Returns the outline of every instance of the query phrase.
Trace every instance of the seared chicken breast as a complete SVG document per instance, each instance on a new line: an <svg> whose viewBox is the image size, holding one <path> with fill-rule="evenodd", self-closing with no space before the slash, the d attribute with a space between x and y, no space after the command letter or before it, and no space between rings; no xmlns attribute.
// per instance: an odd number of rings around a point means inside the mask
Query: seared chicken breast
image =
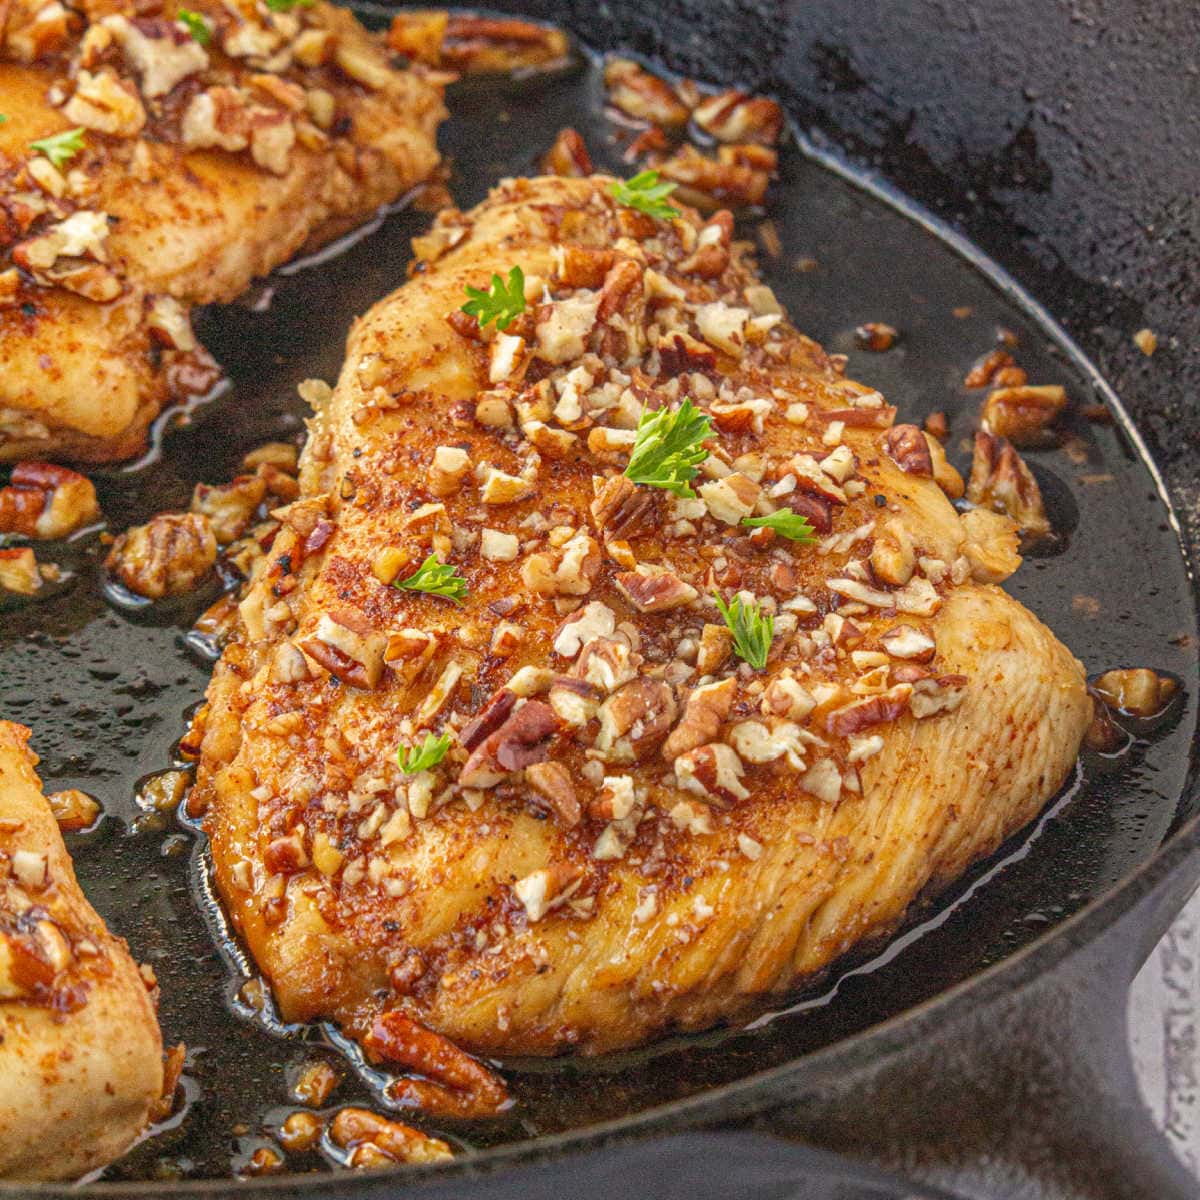
<svg viewBox="0 0 1200 1200"><path fill-rule="evenodd" d="M208 390L217 372L190 330L191 306L233 300L254 279L298 252L344 231L429 176L437 164L436 129L444 114L438 80L422 68L396 69L381 41L331 3L198 2L190 9L120 0L8 0L0 10L0 232L0 460L55 456L98 462L127 456L142 447L148 423L166 402Z"/></svg>
<svg viewBox="0 0 1200 1200"><path fill-rule="evenodd" d="M205 811L220 894L288 1020L334 1018L378 1057L414 1061L391 1034L424 1026L474 1052L504 1055L607 1050L737 1017L813 976L857 944L895 930L915 900L959 875L1029 821L1070 774L1092 710L1081 665L1039 620L997 586L1020 563L1013 523L994 512L955 510L962 483L937 444L791 325L722 213L658 219L615 201L608 178L507 180L475 211L444 213L417 248L411 280L355 324L337 388L307 385L316 410L302 463L301 490L241 606L242 628L215 671L193 805ZM461 311L467 287L484 290L500 275L503 332Z"/></svg>
<svg viewBox="0 0 1200 1200"><path fill-rule="evenodd" d="M35 771L36 757L27 749L28 729L0 720L0 1179L71 1180L120 1156L145 1129L164 1089L163 1048L151 994L124 942L110 934L77 885L71 861Z"/></svg>

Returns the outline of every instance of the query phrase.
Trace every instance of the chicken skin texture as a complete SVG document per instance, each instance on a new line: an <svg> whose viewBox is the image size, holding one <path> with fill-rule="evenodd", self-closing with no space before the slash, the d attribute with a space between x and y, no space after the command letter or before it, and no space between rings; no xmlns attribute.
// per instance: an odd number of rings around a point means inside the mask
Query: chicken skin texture
<svg viewBox="0 0 1200 1200"><path fill-rule="evenodd" d="M143 448L149 423L163 406L209 390L219 373L190 328L192 306L234 300L257 275L346 231L429 176L437 165L436 130L444 115L439 78L422 68L396 69L383 43L343 10L323 2L275 12L260 3L199 3L182 25L172 7L110 1L7 0L0 10L0 214L0 460L52 457L101 462L127 457Z"/></svg>
<svg viewBox="0 0 1200 1200"><path fill-rule="evenodd" d="M420 240L410 281L355 324L337 388L307 386L316 411L301 466L301 491L241 605L241 629L214 673L193 808L205 812L219 892L288 1020L333 1018L380 1056L379 1014L400 1013L477 1054L607 1051L744 1015L822 971L852 947L895 930L914 901L952 880L1031 820L1071 773L1092 710L1081 665L1037 618L996 585L1020 564L1013 523L996 513L954 510L963 483L934 442L790 325L723 214L656 219L615 202L606 177L508 180L471 213L446 212ZM690 496L625 477L640 418L689 400L712 422ZM527 304L502 333L460 313L465 287L484 288L520 265ZM713 594L773 618L765 667L727 629ZM466 581L462 601L402 586L433 553ZM813 533L802 541L743 520L804 515ZM432 765L411 760L434 734L448 750Z"/></svg>
<svg viewBox="0 0 1200 1200"><path fill-rule="evenodd" d="M120 1156L145 1129L164 1089L163 1048L152 997L124 942L111 934L80 891L58 826L35 773L36 757L27 749L28 729L0 720L0 1179L71 1180Z"/></svg>

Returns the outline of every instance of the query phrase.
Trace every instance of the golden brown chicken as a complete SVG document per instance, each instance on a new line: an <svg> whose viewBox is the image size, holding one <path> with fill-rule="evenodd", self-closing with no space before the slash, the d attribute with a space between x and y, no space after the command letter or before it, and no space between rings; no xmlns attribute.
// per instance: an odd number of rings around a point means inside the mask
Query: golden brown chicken
<svg viewBox="0 0 1200 1200"><path fill-rule="evenodd" d="M73 1179L120 1156L145 1129L164 1089L162 1043L151 995L124 942L110 934L79 889L53 813L42 792L24 727L0 721L0 1179Z"/></svg>
<svg viewBox="0 0 1200 1200"><path fill-rule="evenodd" d="M477 1053L600 1051L738 1016L819 971L861 941L893 931L916 899L957 876L1030 820L1070 774L1091 709L1081 666L1034 616L995 585L1019 565L1012 522L990 511L955 512L963 483L935 443L792 327L732 236L729 213L661 220L614 201L608 179L506 181L474 212L444 214L422 240L412 280L356 323L337 389L308 385L316 413L302 462L301 493L241 607L243 627L214 676L194 806L206 810L220 892L288 1020L334 1017L378 1056L413 1063L412 1035L422 1024ZM466 286L485 289L496 272L511 321L502 333L460 311ZM524 312L510 282L523 269Z"/></svg>
<svg viewBox="0 0 1200 1200"><path fill-rule="evenodd" d="M191 330L191 306L232 300L259 274L347 229L429 176L437 164L436 129L444 114L438 80L420 68L396 69L379 40L343 10L326 3L197 0L188 8L126 0L5 0L0 5L0 255L0 460L54 456L100 462L127 456L142 447L148 423L164 404L208 389L217 375Z"/></svg>

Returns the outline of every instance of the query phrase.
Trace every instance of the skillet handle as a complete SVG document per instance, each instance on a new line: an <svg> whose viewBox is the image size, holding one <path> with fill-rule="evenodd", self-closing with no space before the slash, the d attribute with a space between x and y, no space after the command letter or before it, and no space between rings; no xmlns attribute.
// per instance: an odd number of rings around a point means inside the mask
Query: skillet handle
<svg viewBox="0 0 1200 1200"><path fill-rule="evenodd" d="M1185 1171L1141 1099L1130 1052L1126 1021L1129 991L1133 977L1194 888L1199 867L1194 855L1103 934L1071 949L1049 970L1040 971L1015 991L1002 975L976 983L977 1004L949 1006L950 1016L923 1014L898 1033L890 1054L865 1056L834 1087L806 1090L779 1111L756 1119L756 1126L867 1160L976 1200L1198 1200L1200 1183Z"/></svg>

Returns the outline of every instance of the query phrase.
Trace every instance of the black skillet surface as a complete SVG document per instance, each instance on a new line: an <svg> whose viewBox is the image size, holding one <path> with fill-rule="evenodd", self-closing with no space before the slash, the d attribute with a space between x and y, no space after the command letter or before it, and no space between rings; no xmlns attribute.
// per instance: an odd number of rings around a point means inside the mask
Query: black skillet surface
<svg viewBox="0 0 1200 1200"><path fill-rule="evenodd" d="M1196 715L1196 627L1188 576L1168 510L1130 432L1070 418L1063 448L1030 454L1061 536L1043 557L1031 558L1010 586L1095 672L1116 665L1151 665L1181 678L1186 696L1158 729L1139 729L1119 759L1093 760L1039 821L927 911L884 953L843 970L755 1028L667 1041L640 1053L601 1059L509 1064L517 1108L502 1122L437 1131L466 1149L570 1130L696 1094L829 1045L940 993L1026 945L1148 860L1189 811L1181 806ZM100 798L107 814L96 832L70 839L82 883L101 911L160 975L165 1033L191 1046L183 1112L103 1177L114 1180L222 1177L239 1168L292 1106L287 1091L299 1062L327 1057L344 1077L330 1104L377 1099L319 1029L275 1030L245 1002L243 966L235 947L213 939L216 910L203 903L201 849L193 830L135 804L138 781L169 766L187 711L202 695L206 672L181 637L200 606L129 611L101 598L96 540L84 537L57 556L77 574L49 598L0 612L0 674L4 715L31 725L48 789L79 786ZM849 374L880 388L909 420L940 408L952 415L952 448L969 435L980 394L963 392L961 377L1004 327L1019 335L1018 360L1034 382L1064 382L1077 405L1103 399L1104 390L1056 327L1015 292L982 256L960 254L922 214L899 209L790 146L768 212L783 252L761 256L766 275L800 327L851 358ZM113 529L185 503L194 482L226 479L245 451L265 439L297 435L302 414L293 386L308 376L335 377L349 320L403 280L409 240L429 219L411 210L394 214L348 249L276 274L240 306L206 315L199 332L232 377L230 391L163 435L161 456L142 466L103 473L103 506ZM503 174L525 173L564 123L580 128L600 166L627 174L618 156L626 131L603 119L595 66L585 63L564 75L512 83L468 82L455 89L442 144L454 162L453 194L466 207ZM882 356L857 351L850 331L865 319L887 321L903 331L899 346ZM328 1160L315 1154L288 1160L293 1170L319 1169ZM752 220L745 231L769 248L774 239Z"/></svg>

